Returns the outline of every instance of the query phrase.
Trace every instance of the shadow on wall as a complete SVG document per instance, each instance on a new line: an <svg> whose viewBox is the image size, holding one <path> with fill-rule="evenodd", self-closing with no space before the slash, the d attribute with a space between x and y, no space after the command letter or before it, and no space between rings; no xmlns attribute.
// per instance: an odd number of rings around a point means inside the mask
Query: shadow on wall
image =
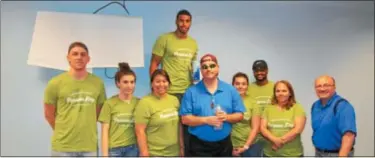
<svg viewBox="0 0 375 158"><path fill-rule="evenodd" d="M54 69L52 69L39 67L37 68L38 74L39 75L37 75L40 82L41 80L41 82L46 84L50 81L49 80L58 75L64 72L65 71Z"/></svg>

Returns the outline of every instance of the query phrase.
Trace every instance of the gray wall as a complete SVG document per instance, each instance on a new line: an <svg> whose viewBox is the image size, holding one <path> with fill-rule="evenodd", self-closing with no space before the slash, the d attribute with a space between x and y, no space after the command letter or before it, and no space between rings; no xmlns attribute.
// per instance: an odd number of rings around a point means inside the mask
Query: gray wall
<svg viewBox="0 0 375 158"><path fill-rule="evenodd" d="M230 82L232 75L239 70L251 75L251 65L254 60L261 58L268 61L270 68L269 78L274 81L284 79L291 81L295 89L298 101L304 105L308 118L306 127L302 135L306 156L313 156L314 150L311 142L310 107L312 102L316 100L313 84L314 78L322 74L328 74L336 77L338 93L351 101L356 109L358 134L356 142L356 156L374 156L374 23L374 2L369 2L137 2L126 2L131 15L144 17L145 68L139 68L135 69L138 76L137 88L135 94L141 97L149 92L149 82L148 69L152 45L157 36L161 33L175 29L174 22L175 15L178 10L184 8L189 9L193 15L193 23L190 34L198 40L200 47L200 56L209 51L217 56L221 65L220 78L226 81ZM66 1L56 2L1 2L1 156L48 156L50 152L50 140L52 133L50 128L43 117L43 92L48 80L61 71L29 66L26 63L37 10L90 13L107 3L83 1L79 2ZM94 69L94 73L102 78L105 82L108 96L115 94L117 91L111 79L105 77L103 69ZM110 14L123 15L127 14L120 7L115 5L102 10L99 14ZM114 75L115 69L107 69L110 76Z"/></svg>

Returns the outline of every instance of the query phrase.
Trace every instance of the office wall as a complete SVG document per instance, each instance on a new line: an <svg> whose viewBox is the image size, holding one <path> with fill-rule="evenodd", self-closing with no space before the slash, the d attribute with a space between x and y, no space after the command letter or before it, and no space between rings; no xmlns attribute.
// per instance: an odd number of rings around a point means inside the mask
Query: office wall
<svg viewBox="0 0 375 158"><path fill-rule="evenodd" d="M306 156L312 156L314 151L311 141L310 111L311 103L316 100L313 84L314 79L321 74L329 74L336 78L338 93L348 99L354 105L357 115L357 122L358 134L356 142L356 156L374 156L374 41L374 2L238 2L140 2L132 1L126 2L131 15L144 17L144 32L145 68L135 68L138 78L135 95L140 97L149 93L149 81L148 70L152 45L159 34L175 29L174 21L175 15L179 9L185 8L191 11L193 15L193 23L191 29L191 35L195 37L199 43L200 48L199 57L206 52L211 52L217 56L221 67L220 72L220 79L230 82L232 75L238 71L243 71L250 75L252 62L257 59L265 59L270 65L269 79L274 81L287 78L293 85L299 102L303 104L309 118L302 136ZM43 117L43 109L42 104L44 88L48 80L62 72L43 68L28 66L26 62L37 12L42 10L83 13L90 13L109 2L93 1L37 2L7 1L1 3L1 156L48 156L50 152L50 140L52 133L50 128ZM94 73L104 79L108 96L115 94L117 90L112 79L105 77L104 69L94 69ZM101 11L99 14L127 15L119 6L113 5ZM115 69L107 69L107 73L111 78L114 74Z"/></svg>

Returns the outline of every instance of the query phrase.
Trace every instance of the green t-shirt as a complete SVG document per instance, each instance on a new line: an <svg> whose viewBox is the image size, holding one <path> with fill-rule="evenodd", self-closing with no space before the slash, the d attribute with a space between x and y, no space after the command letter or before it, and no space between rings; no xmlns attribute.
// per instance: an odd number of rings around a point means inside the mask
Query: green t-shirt
<svg viewBox="0 0 375 158"><path fill-rule="evenodd" d="M264 110L265 106L270 105L272 100L274 84L272 81L267 81L269 82L265 85L261 86L258 85L254 82L249 85L248 91L248 95L254 99L256 103L257 104L258 104L261 109L261 113Z"/></svg>
<svg viewBox="0 0 375 158"><path fill-rule="evenodd" d="M260 116L260 111L259 107L251 97L247 95L243 100L244 104L245 104L246 112L245 111L243 120L237 123L233 124L231 136L233 147L243 147L245 144L251 131L251 118L254 116ZM253 142L254 143L256 140Z"/></svg>
<svg viewBox="0 0 375 158"><path fill-rule="evenodd" d="M196 60L198 50L198 46L196 40L189 36L185 39L180 39L176 37L174 32L170 32L159 36L153 47L152 54L162 57L161 63L162 69L166 71L169 76L171 81L171 85L167 93L184 93L187 88L192 84L192 72L193 74L192 62Z"/></svg>
<svg viewBox="0 0 375 158"><path fill-rule="evenodd" d="M135 107L139 100L137 97L132 97L132 99L128 102L121 100L117 94L109 99L105 102L102 109L98 120L105 123L109 123L110 126L109 131L109 148L120 147L136 144L136 139L135 134L133 114L135 109Z"/></svg>
<svg viewBox="0 0 375 158"><path fill-rule="evenodd" d="M50 80L45 90L44 99L44 103L56 106L55 128L53 132L52 143L52 150L60 152L69 152L92 151L97 151L97 115L96 117L97 106L102 106L106 98L105 90L103 81L98 77L89 73L87 77L83 80L76 80L68 74L68 71L57 76Z"/></svg>
<svg viewBox="0 0 375 158"><path fill-rule="evenodd" d="M294 128L294 122L296 117L305 116L305 112L301 104L296 103L288 110L283 110L279 109L276 105L267 106L263 113L262 118L267 120L267 128L273 135L277 137L281 137L287 133ZM272 142L267 141L264 147L264 151L265 155L270 156L285 156L292 157L299 156L303 154L303 148L300 134L293 140L283 145L284 146L275 152L272 148Z"/></svg>
<svg viewBox="0 0 375 158"><path fill-rule="evenodd" d="M149 94L141 99L136 107L134 116L136 124L146 124L147 126L146 131L147 143L150 156L179 156L179 118L178 114L179 104L179 100L174 96L167 94L167 96L162 98L157 97L153 94Z"/></svg>
<svg viewBox="0 0 375 158"><path fill-rule="evenodd" d="M249 86L248 91L248 95L255 100L256 104L259 106L261 114L263 112L265 107L271 104L271 101L273 96L273 92L274 84L272 81L268 81L268 83L262 86L257 85L255 82L251 83ZM257 139L257 141L261 141L263 143L266 141L261 134L258 134Z"/></svg>

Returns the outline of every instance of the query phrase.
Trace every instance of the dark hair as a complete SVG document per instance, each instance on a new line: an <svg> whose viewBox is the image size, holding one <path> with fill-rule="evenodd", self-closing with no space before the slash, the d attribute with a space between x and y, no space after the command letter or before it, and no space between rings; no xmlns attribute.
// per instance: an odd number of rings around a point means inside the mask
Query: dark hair
<svg viewBox="0 0 375 158"><path fill-rule="evenodd" d="M128 63L124 62L120 62L122 63L119 63L119 70L116 72L115 77L115 81L116 83L121 81L119 80L125 75L132 75L134 76L134 80L136 83L136 73L135 75L134 71L132 71Z"/></svg>
<svg viewBox="0 0 375 158"><path fill-rule="evenodd" d="M192 18L192 17L189 11L184 9L182 10L181 10L177 13L176 18L177 21L180 15L186 15L190 17L191 20Z"/></svg>
<svg viewBox="0 0 375 158"><path fill-rule="evenodd" d="M247 83L249 83L249 81L248 77L245 73L241 72L238 72L233 76L232 81L232 85L234 85L235 79L239 77L242 77L246 79Z"/></svg>
<svg viewBox="0 0 375 158"><path fill-rule="evenodd" d="M296 102L295 95L292 85L287 81L285 80L279 80L281 81L277 81L274 85L273 92L272 103L271 101L272 105L276 105L278 102L276 98L276 88L278 84L282 84L281 83L286 85L289 91L290 95L289 100L288 98L287 109L291 108Z"/></svg>
<svg viewBox="0 0 375 158"><path fill-rule="evenodd" d="M161 75L165 77L169 84L171 84L171 83L168 73L164 70L160 69L156 69L152 74L150 80L151 85L157 75Z"/></svg>
<svg viewBox="0 0 375 158"><path fill-rule="evenodd" d="M88 54L88 51L89 53L87 46L82 42L77 41L72 43L71 43L68 50L68 53L70 53L71 49L75 48L76 47L80 47L86 50Z"/></svg>

